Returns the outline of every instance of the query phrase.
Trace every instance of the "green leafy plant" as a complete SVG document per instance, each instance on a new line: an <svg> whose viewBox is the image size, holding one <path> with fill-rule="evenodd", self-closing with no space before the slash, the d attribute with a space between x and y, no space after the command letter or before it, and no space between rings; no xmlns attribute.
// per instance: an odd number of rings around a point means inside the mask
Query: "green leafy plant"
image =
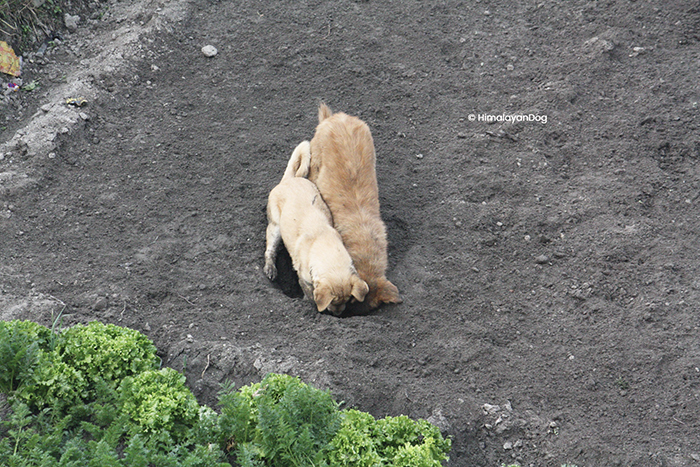
<svg viewBox="0 0 700 467"><path fill-rule="evenodd" d="M50 330L34 322L13 320L8 322L0 321L0 392L7 394L17 391L24 386L31 383L33 375L43 356L49 349L49 343L51 339Z"/></svg>
<svg viewBox="0 0 700 467"><path fill-rule="evenodd" d="M0 391L7 395L12 409L0 411L0 457L3 467L89 467L93 466L136 467L229 467L225 453L233 454L241 467L440 467L451 446L435 426L423 420L414 421L404 416L375 419L372 415L355 410L341 410L329 392L314 388L289 375L270 374L261 381L236 390L231 384L224 385L219 395L220 413L198 404L181 373L169 368L158 370L159 362L152 342L136 331L98 323L74 326L58 334L35 323L12 321L0 323Z"/></svg>
<svg viewBox="0 0 700 467"><path fill-rule="evenodd" d="M402 467L440 467L451 447L451 440L443 438L438 428L424 420L415 421L406 416L392 417L376 420L372 415L352 409L341 411L328 392L313 388L290 376L270 374L260 383L244 387L237 393L227 391L220 395L221 414L219 435L226 439L221 448L235 451L238 462L243 466L318 466L373 467L391 466Z"/></svg>
<svg viewBox="0 0 700 467"><path fill-rule="evenodd" d="M330 441L341 424L337 404L332 398L329 392L312 388L296 378L286 375L269 374L261 383L244 388L237 394L228 393L223 395L220 400L222 407L222 433L229 433L227 447L231 449L235 447L238 460L242 465L263 465L275 467L289 467L313 465L324 465L324 460L331 446Z"/></svg>
<svg viewBox="0 0 700 467"><path fill-rule="evenodd" d="M152 342L136 331L98 323L74 326L57 335L35 323L16 321L0 323L0 371L4 383L0 390L6 394L12 405L7 417L0 420L0 458L7 467L157 466L190 467L230 466L224 459L224 454L212 440L218 436L218 415L208 407L201 407L185 384L184 376L172 369L154 370L160 365Z"/></svg>
<svg viewBox="0 0 700 467"><path fill-rule="evenodd" d="M199 405L191 392L185 385L185 376L168 367L158 371L151 370L143 372L133 377L126 377L118 390L122 412L127 415L132 423L131 434L145 433L150 435L167 432L177 444L183 442L189 430L195 424L199 416Z"/></svg>
<svg viewBox="0 0 700 467"><path fill-rule="evenodd" d="M32 385L25 394L18 394L31 404L40 407L52 406L60 416L67 407L82 401L89 401L95 398L97 387L103 383L115 389L125 377L134 375L147 370L156 369L160 363L155 347L147 337L137 331L112 325L93 322L87 325L76 325L62 332L55 341L55 348L34 371Z"/></svg>
<svg viewBox="0 0 700 467"><path fill-rule="evenodd" d="M376 420L369 414L353 410L346 410L344 414L342 426L332 442L335 448L330 454L331 464L356 467L370 467L387 465L413 467L440 467L442 460L447 460L447 454L451 447L451 440L443 438L438 428L424 420L415 421L405 416L392 417Z"/></svg>

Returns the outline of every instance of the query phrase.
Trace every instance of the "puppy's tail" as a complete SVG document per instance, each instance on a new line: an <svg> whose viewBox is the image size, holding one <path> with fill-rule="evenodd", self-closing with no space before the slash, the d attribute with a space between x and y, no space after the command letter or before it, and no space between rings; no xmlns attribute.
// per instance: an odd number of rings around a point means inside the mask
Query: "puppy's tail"
<svg viewBox="0 0 700 467"><path fill-rule="evenodd" d="M305 177L308 175L310 164L310 145L309 141L303 141L296 147L291 156L284 174L283 179L297 177Z"/></svg>
<svg viewBox="0 0 700 467"><path fill-rule="evenodd" d="M325 103L321 102L318 109L319 123L328 118L332 115L332 111L331 110Z"/></svg>

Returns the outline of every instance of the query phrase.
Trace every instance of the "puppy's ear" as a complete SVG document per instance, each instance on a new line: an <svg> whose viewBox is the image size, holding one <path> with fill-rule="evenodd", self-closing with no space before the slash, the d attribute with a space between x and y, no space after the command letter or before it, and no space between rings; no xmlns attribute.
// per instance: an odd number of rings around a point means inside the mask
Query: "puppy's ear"
<svg viewBox="0 0 700 467"><path fill-rule="evenodd" d="M377 302L388 303L402 303L399 293L398 288L388 280L383 278L378 281L378 288L376 298Z"/></svg>
<svg viewBox="0 0 700 467"><path fill-rule="evenodd" d="M333 297L331 289L325 282L319 282L314 288L314 300L317 306L319 312L326 310L332 301Z"/></svg>
<svg viewBox="0 0 700 467"><path fill-rule="evenodd" d="M358 302L362 302L369 291L369 288L366 282L361 279L356 273L351 276L352 289L351 294Z"/></svg>
<svg viewBox="0 0 700 467"><path fill-rule="evenodd" d="M332 115L332 111L331 110L325 103L321 102L319 106L318 112L319 122L320 123L331 116Z"/></svg>

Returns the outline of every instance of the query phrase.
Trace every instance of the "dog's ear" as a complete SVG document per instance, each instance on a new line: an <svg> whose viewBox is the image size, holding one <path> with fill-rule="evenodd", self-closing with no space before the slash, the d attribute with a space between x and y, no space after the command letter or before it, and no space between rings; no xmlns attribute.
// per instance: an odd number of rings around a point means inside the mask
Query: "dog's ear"
<svg viewBox="0 0 700 467"><path fill-rule="evenodd" d="M331 116L332 115L332 111L331 110L325 103L321 102L319 105L318 114L319 119L319 123L320 123Z"/></svg>
<svg viewBox="0 0 700 467"><path fill-rule="evenodd" d="M358 302L362 302L365 298L369 290L367 283L360 278L356 273L351 276L352 289L351 294Z"/></svg>
<svg viewBox="0 0 700 467"><path fill-rule="evenodd" d="M331 289L325 282L321 281L314 288L314 300L317 306L318 311L321 312L327 309L330 304L331 304L333 297Z"/></svg>
<svg viewBox="0 0 700 467"><path fill-rule="evenodd" d="M376 302L387 303L402 303L402 299L400 297L398 289L395 285L388 280L383 278L378 281L378 284L376 298Z"/></svg>

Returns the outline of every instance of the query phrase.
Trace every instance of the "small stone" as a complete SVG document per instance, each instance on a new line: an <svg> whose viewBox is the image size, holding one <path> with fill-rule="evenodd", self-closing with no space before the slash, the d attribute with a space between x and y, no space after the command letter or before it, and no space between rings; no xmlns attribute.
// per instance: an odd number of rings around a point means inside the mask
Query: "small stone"
<svg viewBox="0 0 700 467"><path fill-rule="evenodd" d="M423 154L417 154L416 157L418 159L423 159L424 155L423 157Z"/></svg>
<svg viewBox="0 0 700 467"><path fill-rule="evenodd" d="M438 427L442 432L446 432L451 430L451 425L447 419L443 414L441 409L434 409L431 414L427 419L428 422Z"/></svg>
<svg viewBox="0 0 700 467"><path fill-rule="evenodd" d="M149 332L151 331L151 327L149 323L147 321L143 327L144 331Z"/></svg>
<svg viewBox="0 0 700 467"><path fill-rule="evenodd" d="M192 335L190 334L189 333L186 337L186 342L191 343L195 342L194 341L194 339Z"/></svg>
<svg viewBox="0 0 700 467"><path fill-rule="evenodd" d="M459 132L457 135L457 138L461 139L465 139L469 136L467 134L463 132Z"/></svg>
<svg viewBox="0 0 700 467"><path fill-rule="evenodd" d="M54 106L51 104L46 104L42 106L41 105L41 110L48 113L51 109Z"/></svg>
<svg viewBox="0 0 700 467"><path fill-rule="evenodd" d="M96 311L103 311L107 309L108 305L108 301L106 297L98 297L93 306L93 310Z"/></svg>
<svg viewBox="0 0 700 467"><path fill-rule="evenodd" d="M596 36L584 42L584 47L588 50L593 53L602 54L610 52L614 49L615 45L610 41L609 41Z"/></svg>
<svg viewBox="0 0 700 467"><path fill-rule="evenodd" d="M214 57L218 52L218 51L214 46L210 45L205 45L207 46L202 47L201 52L207 57Z"/></svg>
<svg viewBox="0 0 700 467"><path fill-rule="evenodd" d="M508 441L504 443L503 448L505 450L512 450L513 448L513 443L509 441Z"/></svg>
<svg viewBox="0 0 700 467"><path fill-rule="evenodd" d="M547 264L549 261L549 257L546 255L540 255L535 258L535 262L538 264Z"/></svg>
<svg viewBox="0 0 700 467"><path fill-rule="evenodd" d="M79 116L83 121L87 121L91 119L90 118L89 115L84 112L80 112L79 115Z"/></svg>
<svg viewBox="0 0 700 467"><path fill-rule="evenodd" d="M645 51L646 53L646 48L644 47L633 47L632 49L632 53L629 54L629 57L635 57L644 53Z"/></svg>
<svg viewBox="0 0 700 467"><path fill-rule="evenodd" d="M78 24L81 20L80 16L76 15L71 15L67 13L65 13L64 18L64 24L67 29L72 32L75 32L78 28Z"/></svg>

